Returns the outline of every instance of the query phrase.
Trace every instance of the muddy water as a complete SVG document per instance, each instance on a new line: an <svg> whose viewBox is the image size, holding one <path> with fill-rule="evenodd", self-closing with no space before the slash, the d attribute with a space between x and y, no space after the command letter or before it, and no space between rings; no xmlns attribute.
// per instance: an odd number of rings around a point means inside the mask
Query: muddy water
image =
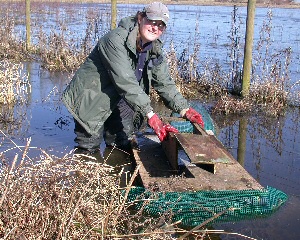
<svg viewBox="0 0 300 240"><path fill-rule="evenodd" d="M218 138L240 162L245 168L261 185L274 187L288 193L289 199L279 210L269 217L260 219L218 224L213 228L247 235L255 239L284 239L295 240L300 238L300 180L299 176L300 170L300 158L299 109L289 109L282 118L268 118L263 115L237 117L232 119L212 115L219 129ZM60 95L70 76L62 74L52 74L42 69L38 63L26 64L26 70L29 74L32 91L28 99L28 104L17 106L11 123L0 126L7 137L1 135L0 151L11 158L17 153L21 154L24 145L31 139L29 157L38 158L41 153L41 148L51 155L61 157L73 150L74 143L73 120L60 101ZM226 44L229 30L231 9L226 7L218 8L204 7L200 9L191 6L187 7L172 6L171 10L174 21L168 28L171 38L179 44L190 41L183 36L190 36L194 37L195 21L191 21L191 17L200 18L202 56L218 56L221 62L228 58ZM294 49L292 75L295 83L299 78L299 40L298 29L294 30L299 22L299 16L294 9L286 10L274 9L280 22L273 22L275 27L273 31L277 40L286 47L292 45ZM242 138L239 134L239 127L243 124L246 134L246 151L238 151L238 140ZM120 11L120 16L138 10L138 5L134 8L125 8ZM241 237L222 234L219 239L244 239ZM266 9L257 9L258 16L266 16ZM222 47L222 51L215 47L217 43ZM80 11L84 12L87 6L83 6ZM226 24L226 29L223 33L224 28L222 24ZM241 9L244 17L245 8ZM188 31L177 31L177 29L183 29ZM262 17L258 23L264 22ZM281 26L285 23L285 29ZM221 23L220 27L215 26ZM293 42L289 42L292 38Z"/></svg>

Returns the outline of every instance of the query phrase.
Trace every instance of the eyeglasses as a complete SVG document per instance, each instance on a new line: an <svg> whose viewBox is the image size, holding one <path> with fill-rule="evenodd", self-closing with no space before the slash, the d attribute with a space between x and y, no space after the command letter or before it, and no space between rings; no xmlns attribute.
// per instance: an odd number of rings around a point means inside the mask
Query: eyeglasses
<svg viewBox="0 0 300 240"><path fill-rule="evenodd" d="M166 28L166 26L163 21L159 21L151 20L146 17L144 17L145 21L146 24L149 25L153 26L157 26L160 31L164 31Z"/></svg>

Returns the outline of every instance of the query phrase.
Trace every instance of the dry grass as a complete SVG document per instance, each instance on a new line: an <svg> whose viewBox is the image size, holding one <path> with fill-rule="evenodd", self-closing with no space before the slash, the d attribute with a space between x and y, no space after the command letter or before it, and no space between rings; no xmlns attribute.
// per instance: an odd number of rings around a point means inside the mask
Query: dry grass
<svg viewBox="0 0 300 240"><path fill-rule="evenodd" d="M1 168L0 175L0 239L127 239L178 239L185 239L189 236L193 239L208 239L215 234L231 234L249 238L237 233L229 233L219 230L208 230L204 226L222 214L220 213L198 226L190 230L182 229L176 226L181 222L173 223L169 213L157 218L151 217L143 214L143 207L137 211L133 206L134 202L127 201L128 192L132 186L138 170L138 166L124 188L120 185L123 169L119 170L105 163L108 159L100 162L93 157L69 153L60 159L48 154L42 150L38 159L31 159L28 154L34 149L30 147L30 139L25 146L15 146L20 150L13 160L6 159L4 152L0 153L0 164Z"/></svg>
<svg viewBox="0 0 300 240"><path fill-rule="evenodd" d="M288 97L288 93L283 89L281 85L276 85L271 81L266 81L266 82L252 85L248 96L242 98L233 95L225 94L218 100L214 108L214 113L222 113L226 115L231 114L237 114L255 112L259 111L263 111L266 115L271 116L278 116L283 114L285 109L289 103L287 101Z"/></svg>
<svg viewBox="0 0 300 240"><path fill-rule="evenodd" d="M15 20L10 18L6 12L1 11L0 26L0 40L1 38L0 47L0 59L13 59L16 61L20 61L28 59L30 59L30 53L26 50L25 43L22 39L18 39L15 35L14 26L15 28Z"/></svg>
<svg viewBox="0 0 300 240"><path fill-rule="evenodd" d="M20 64L16 64L4 59L0 61L0 104L13 104L17 102L20 103L26 101L26 97L28 93L29 90L30 92L30 85L28 81L28 77L23 71L23 64L19 63Z"/></svg>
<svg viewBox="0 0 300 240"><path fill-rule="evenodd" d="M51 33L49 37L45 36L46 35L41 36L39 45L40 45L39 49L39 53L41 58L43 68L47 69L50 71L63 71L70 72L78 68L85 59L88 53L82 48L78 49L76 43L72 41L65 39L65 34L62 33L60 34ZM88 47L88 52L90 49Z"/></svg>
<svg viewBox="0 0 300 240"><path fill-rule="evenodd" d="M28 101L28 96L30 96L31 90L31 85L28 79L28 76L24 69L24 65L21 63L14 63L9 60L5 59L0 61L0 118L1 130L7 133L16 133L22 131L22 129L26 128L26 123L24 124L27 114L25 105Z"/></svg>
<svg viewBox="0 0 300 240"><path fill-rule="evenodd" d="M7 160L1 153L1 171L0 180L1 184L0 205L0 234L2 239L99 239L120 238L124 235L137 234L141 229L152 230L156 223L155 219L147 220L129 210L125 195L119 185L120 175L110 166L104 163L96 163L94 158L84 160L78 155L71 154L58 159L43 152L38 160L31 160L27 155L29 149L28 145L20 157L16 155L13 161ZM166 238L162 232L160 239Z"/></svg>

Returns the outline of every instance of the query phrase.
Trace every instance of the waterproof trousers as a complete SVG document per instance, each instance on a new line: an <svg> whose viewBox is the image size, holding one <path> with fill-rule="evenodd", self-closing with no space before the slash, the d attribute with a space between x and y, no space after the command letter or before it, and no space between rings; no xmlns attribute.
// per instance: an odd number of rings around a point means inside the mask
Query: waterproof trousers
<svg viewBox="0 0 300 240"><path fill-rule="evenodd" d="M101 128L100 129L97 135L91 135L74 119L75 123L75 127L74 131L76 135L75 141L77 144L76 148L85 151L92 153L99 150L101 142L104 140L107 146L115 146L119 148L125 147L129 145L132 138L133 134L136 129L141 127L143 119L139 114L136 114L134 110L128 105L124 99L121 99L117 106Z"/></svg>

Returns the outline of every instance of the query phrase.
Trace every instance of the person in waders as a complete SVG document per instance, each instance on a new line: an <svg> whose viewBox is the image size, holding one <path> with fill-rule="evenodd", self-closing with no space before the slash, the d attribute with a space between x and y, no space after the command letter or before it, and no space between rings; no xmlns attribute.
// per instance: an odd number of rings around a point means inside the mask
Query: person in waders
<svg viewBox="0 0 300 240"><path fill-rule="evenodd" d="M163 54L161 36L165 32L169 18L169 10L165 5L159 2L154 2L144 7L143 11L138 11L136 15L123 18L119 23L117 28L113 29L102 37L84 62L79 68L63 93L63 102L74 118L75 124L76 144L76 151L80 153L92 154L100 150L100 144L104 140L107 146L114 146L119 149L128 150L134 132L140 128L145 120L152 129L162 142L166 137L168 132L179 132L176 128L164 123L153 110L149 95L151 87L155 90L169 109L190 121L205 126L202 117L197 111L190 107L187 101L177 89L174 80L170 77L167 61Z"/></svg>

